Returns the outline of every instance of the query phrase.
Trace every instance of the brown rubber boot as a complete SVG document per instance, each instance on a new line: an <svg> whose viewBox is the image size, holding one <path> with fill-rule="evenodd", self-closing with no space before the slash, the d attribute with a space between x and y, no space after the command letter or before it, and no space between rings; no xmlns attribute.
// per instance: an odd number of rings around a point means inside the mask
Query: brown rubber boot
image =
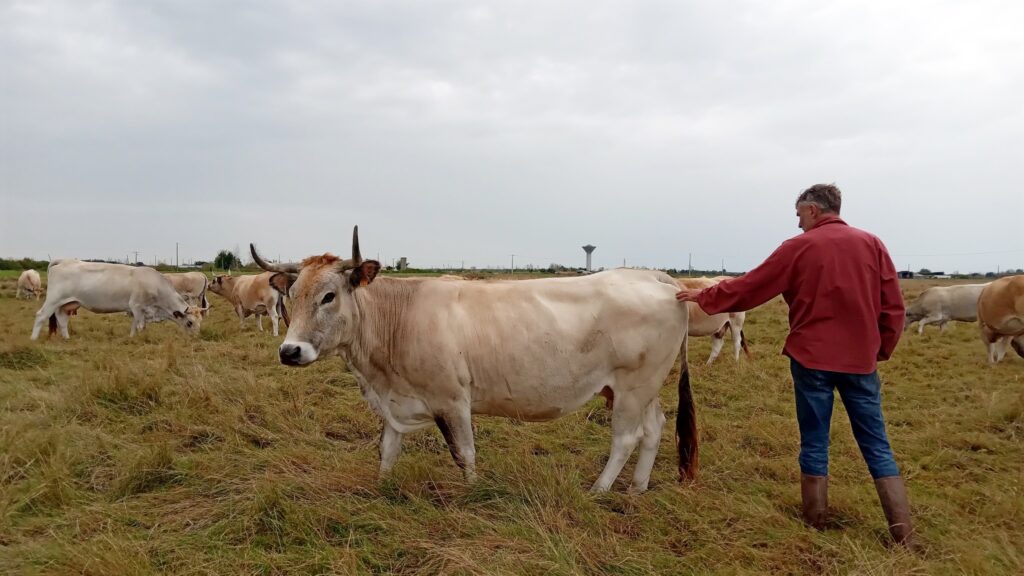
<svg viewBox="0 0 1024 576"><path fill-rule="evenodd" d="M899 475L875 479L875 485L889 528L889 532L896 543L903 545L910 549L914 549L913 529L911 521L909 503L903 479Z"/></svg>
<svg viewBox="0 0 1024 576"><path fill-rule="evenodd" d="M801 474L802 518L810 526L818 530L824 530L827 515L827 498L828 476L816 476Z"/></svg>

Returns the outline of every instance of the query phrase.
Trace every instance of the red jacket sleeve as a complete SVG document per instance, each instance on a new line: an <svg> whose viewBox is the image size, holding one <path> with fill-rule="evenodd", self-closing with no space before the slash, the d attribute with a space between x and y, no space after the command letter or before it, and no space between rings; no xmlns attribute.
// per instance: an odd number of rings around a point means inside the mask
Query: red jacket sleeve
<svg viewBox="0 0 1024 576"><path fill-rule="evenodd" d="M881 285L881 306L878 322L881 339L880 349L877 356L877 360L888 360L895 349L904 328L905 309L895 267L885 247L879 241L879 258Z"/></svg>
<svg viewBox="0 0 1024 576"><path fill-rule="evenodd" d="M723 281L702 291L697 298L698 305L708 314L747 311L768 301L782 293L788 287L792 263L794 262L792 242L788 240L777 249L759 266L739 277Z"/></svg>

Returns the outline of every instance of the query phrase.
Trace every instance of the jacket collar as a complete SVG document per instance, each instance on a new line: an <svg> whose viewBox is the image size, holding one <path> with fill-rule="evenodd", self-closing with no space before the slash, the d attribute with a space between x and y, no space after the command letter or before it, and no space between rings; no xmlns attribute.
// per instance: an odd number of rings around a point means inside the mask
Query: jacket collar
<svg viewBox="0 0 1024 576"><path fill-rule="evenodd" d="M823 226L831 224L836 224L847 225L845 221L841 219L838 215L827 214L821 217L815 224L811 229L812 230L816 229Z"/></svg>

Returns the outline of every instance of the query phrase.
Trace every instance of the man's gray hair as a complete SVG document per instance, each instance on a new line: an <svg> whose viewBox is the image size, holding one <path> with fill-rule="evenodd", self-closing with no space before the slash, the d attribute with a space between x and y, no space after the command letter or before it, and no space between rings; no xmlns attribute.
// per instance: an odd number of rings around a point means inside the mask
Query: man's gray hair
<svg viewBox="0 0 1024 576"><path fill-rule="evenodd" d="M817 205L823 212L839 214L840 212L842 199L840 190L833 184L817 184L807 189L800 194L797 199L796 204L809 203Z"/></svg>

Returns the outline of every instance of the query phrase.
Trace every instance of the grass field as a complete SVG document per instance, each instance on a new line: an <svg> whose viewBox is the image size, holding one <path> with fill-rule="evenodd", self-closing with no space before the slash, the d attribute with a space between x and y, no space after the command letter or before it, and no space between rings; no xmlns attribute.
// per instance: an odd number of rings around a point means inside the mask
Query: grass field
<svg viewBox="0 0 1024 576"><path fill-rule="evenodd" d="M661 394L669 417L648 494L625 495L631 463L610 494L593 496L586 491L601 470L609 450L609 413L597 399L561 421L531 425L484 417L475 419L479 481L466 486L436 429L408 436L393 476L376 478L378 423L340 359L324 360L304 369L285 368L275 360L279 339L257 331L251 320L243 330L218 296L200 337L192 340L171 323L153 325L131 340L127 316L83 313L71 321L72 340L28 341L36 302L13 300L15 275L0 275L0 574L311 574L344 573L453 574L1023 574L1024 566L1024 360L1013 356L996 366L988 366L975 326L960 324L942 335L932 326L922 336L906 333L892 361L881 366L889 433L908 484L923 552L917 555L890 548L881 509L839 403L834 421L830 528L819 534L799 522L798 441L788 364L779 353L786 331L786 307L778 300L749 313L746 329L755 357L737 365L725 354L710 368L702 367L710 346L706 340L691 341L691 360L701 439L701 478L695 486L678 484L672 436L677 371ZM904 294L917 295L927 284L909 280Z"/></svg>

